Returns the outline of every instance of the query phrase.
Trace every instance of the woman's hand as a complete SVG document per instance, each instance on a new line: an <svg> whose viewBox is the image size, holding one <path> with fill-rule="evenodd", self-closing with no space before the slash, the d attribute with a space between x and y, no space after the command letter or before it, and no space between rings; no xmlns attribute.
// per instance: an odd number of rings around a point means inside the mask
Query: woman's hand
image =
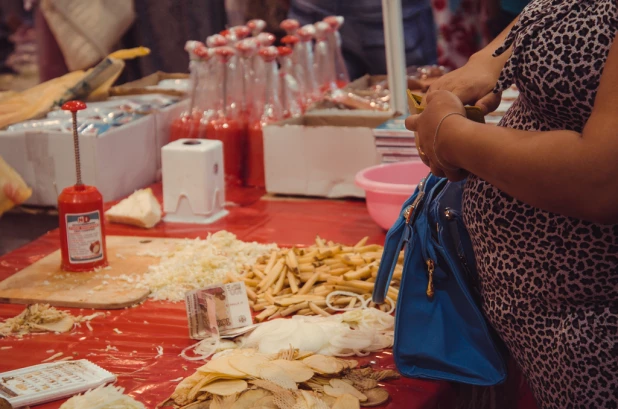
<svg viewBox="0 0 618 409"><path fill-rule="evenodd" d="M436 132L439 125L441 129L448 120L455 116L461 116L466 117L465 107L456 95L447 91L437 91L428 94L426 98L427 104L422 114L409 116L406 120L406 128L416 133L415 141L422 161L431 168L433 174L440 177L446 177L452 181L458 181L466 177L467 173L463 171L453 164L449 163L441 156L439 156L440 148L445 143Z"/></svg>
<svg viewBox="0 0 618 409"><path fill-rule="evenodd" d="M496 110L500 103L501 99L501 94L494 94L493 90L499 78L501 67L491 63L492 61L480 56L473 56L464 66L443 76L438 79L429 87L428 94L434 92L442 90L449 91L459 98L464 105L475 105L482 109L484 116Z"/></svg>

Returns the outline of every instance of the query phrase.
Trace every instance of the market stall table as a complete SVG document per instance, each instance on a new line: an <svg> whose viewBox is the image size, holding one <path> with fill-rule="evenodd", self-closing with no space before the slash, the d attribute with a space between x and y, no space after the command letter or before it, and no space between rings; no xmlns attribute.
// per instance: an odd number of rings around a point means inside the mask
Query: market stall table
<svg viewBox="0 0 618 409"><path fill-rule="evenodd" d="M182 349L194 343L189 337L184 303L177 303L148 301L132 308L109 311L106 316L91 320L92 332L83 324L69 333L57 334L27 335L22 339L10 338L0 339L0 372L37 364L56 353L63 352L61 358L70 356L76 359L86 358L117 375L119 386L151 409L167 398L181 379L192 374L203 363L189 362L179 356ZM334 242L353 243L365 236L370 236L369 242L383 244L385 234L370 218L362 201L344 201L297 199L262 198L263 191L251 189L233 189L228 194L230 215L214 224L202 225L161 224L149 230L113 224L107 224L107 235L116 235L189 238L205 237L208 233L226 229L245 241L274 242L281 246L310 245L318 234ZM451 390L449 383L404 379L387 382L387 388L393 397L386 408L426 409L450 406ZM59 248L58 230L49 233L30 244L0 258L0 281ZM374 361L377 367L394 368L390 350L368 357L365 362ZM13 317L23 310L24 306L0 304L0 320ZM74 315L89 315L93 311L68 309ZM57 401L39 407L49 409L59 407L62 401ZM153 185L153 192L161 198L161 185Z"/></svg>

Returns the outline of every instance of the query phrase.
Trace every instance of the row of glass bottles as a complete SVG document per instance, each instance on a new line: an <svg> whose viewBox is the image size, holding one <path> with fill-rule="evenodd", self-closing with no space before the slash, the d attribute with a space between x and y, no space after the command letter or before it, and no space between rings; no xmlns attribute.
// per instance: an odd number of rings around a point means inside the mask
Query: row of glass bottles
<svg viewBox="0 0 618 409"><path fill-rule="evenodd" d="M329 17L322 22L301 27L296 20L284 20L281 25L288 35L282 39L283 46L274 47L275 35L262 32L266 24L260 20L252 20L245 26L233 27L221 33L208 37L205 44L197 41L188 41L185 48L190 58L190 94L189 109L172 123L170 141L182 138L200 138L220 140L223 144L226 182L230 184L264 187L264 154L262 128L266 125L286 118L299 116L313 103L319 100L323 93L345 86L349 81L341 51L341 39L338 31L344 19L338 17Z"/></svg>

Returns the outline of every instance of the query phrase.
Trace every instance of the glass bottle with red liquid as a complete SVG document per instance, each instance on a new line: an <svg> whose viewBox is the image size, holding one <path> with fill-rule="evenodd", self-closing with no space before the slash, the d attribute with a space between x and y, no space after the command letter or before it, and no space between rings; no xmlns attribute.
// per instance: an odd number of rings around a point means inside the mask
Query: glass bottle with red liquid
<svg viewBox="0 0 618 409"><path fill-rule="evenodd" d="M254 119L249 126L247 144L248 149L247 162L246 184L250 186L259 187L265 186L263 128L267 124L279 121L283 118L282 105L281 107L279 84L279 71L277 61L279 53L277 48L270 46L260 50L259 55L264 62L265 68L265 85L263 94L256 99L254 114Z"/></svg>
<svg viewBox="0 0 618 409"><path fill-rule="evenodd" d="M301 88L303 89L303 105L305 110L313 103L319 100L320 96L320 91L316 81L314 61L313 42L316 30L314 26L310 24L302 27L297 31L296 36L299 40L297 44L295 44L294 49L297 61L297 70L302 73L298 77L302 82Z"/></svg>
<svg viewBox="0 0 618 409"><path fill-rule="evenodd" d="M333 57L334 54L331 48L331 43L329 39L333 31L330 25L323 21L321 21L314 24L316 30L315 37L316 41L315 48L315 59L316 73L318 85L321 92L325 93L339 88L336 82L336 72L335 61Z"/></svg>
<svg viewBox="0 0 618 409"><path fill-rule="evenodd" d="M241 114L245 122L248 123L251 113L253 107L255 91L254 87L255 83L255 73L253 65L254 56L257 56L258 48L258 42L253 38L247 38L238 42L235 46L237 52L242 86Z"/></svg>
<svg viewBox="0 0 618 409"><path fill-rule="evenodd" d="M324 21L329 24L332 30L328 35L328 39L333 60L334 59L336 83L339 88L345 87L350 81L349 76L341 48L341 36L339 32L340 27L344 24L344 17L340 16L329 16L323 19Z"/></svg>
<svg viewBox="0 0 618 409"><path fill-rule="evenodd" d="M295 117L302 115L300 89L299 84L294 74L294 63L292 59L293 50L289 47L283 46L278 47L280 70L279 74L280 80L281 101L283 108L283 114L284 118Z"/></svg>
<svg viewBox="0 0 618 409"><path fill-rule="evenodd" d="M195 41L188 41L185 46L185 50L188 52L190 59L189 67L190 75L189 83L190 95L189 107L187 111L182 112L180 116L173 121L170 128L170 142L184 138L198 138L200 130L201 111L196 104L200 94L200 89L203 85L204 76L201 72L204 68L199 57L195 51L204 46L201 42Z"/></svg>
<svg viewBox="0 0 618 409"><path fill-rule="evenodd" d="M238 185L242 183L243 173L245 138L245 127L239 115L240 95L236 71L236 67L232 61L236 54L235 49L226 46L215 49L215 55L219 64L219 69L222 74L218 83L217 107L215 116L206 127L206 139L221 140L223 146L224 166L226 185Z"/></svg>
<svg viewBox="0 0 618 409"><path fill-rule="evenodd" d="M215 57L215 49L202 46L198 46L195 51L196 55L200 58L201 62L199 72L201 76L200 85L197 90L196 104L196 108L200 113L200 120L198 138L205 139L206 135L207 126L217 113L217 99L218 85L222 74L218 62Z"/></svg>
<svg viewBox="0 0 618 409"><path fill-rule="evenodd" d="M63 189L58 198L58 206L61 250L61 270L69 272L87 272L108 266L105 234L105 230L102 195L95 187L83 184L81 177L81 170L79 140L76 115L78 111L86 108L86 104L80 101L69 101L62 106L62 110L71 111L73 124L73 135L75 155L76 175L76 184Z"/></svg>
<svg viewBox="0 0 618 409"><path fill-rule="evenodd" d="M264 94L266 72L266 65L263 58L257 54L252 58L252 62L254 73L253 93L259 98L256 100L262 99ZM270 33L260 33L254 38L258 43L258 51L263 48L268 47L273 45L276 39L274 35Z"/></svg>

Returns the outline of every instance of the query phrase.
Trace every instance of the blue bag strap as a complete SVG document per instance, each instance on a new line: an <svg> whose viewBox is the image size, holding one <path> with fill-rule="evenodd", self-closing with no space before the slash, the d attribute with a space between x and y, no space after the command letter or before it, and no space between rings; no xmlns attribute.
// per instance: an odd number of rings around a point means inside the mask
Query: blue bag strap
<svg viewBox="0 0 618 409"><path fill-rule="evenodd" d="M373 294L372 298L374 303L381 304L385 302L393 273L397 263L398 257L403 245L403 234L406 227L405 218L401 216L387 234L378 272L374 286Z"/></svg>
<svg viewBox="0 0 618 409"><path fill-rule="evenodd" d="M425 193L425 188L432 174L430 174L420 182L415 193L404 204L403 209L398 219L388 232L386 236L383 252L373 290L372 301L377 304L381 304L385 302L393 273L398 261L399 255L406 241L405 234L407 221L404 213L409 206L412 206L411 210L414 214L407 216L411 218L419 212L419 205L422 200Z"/></svg>

